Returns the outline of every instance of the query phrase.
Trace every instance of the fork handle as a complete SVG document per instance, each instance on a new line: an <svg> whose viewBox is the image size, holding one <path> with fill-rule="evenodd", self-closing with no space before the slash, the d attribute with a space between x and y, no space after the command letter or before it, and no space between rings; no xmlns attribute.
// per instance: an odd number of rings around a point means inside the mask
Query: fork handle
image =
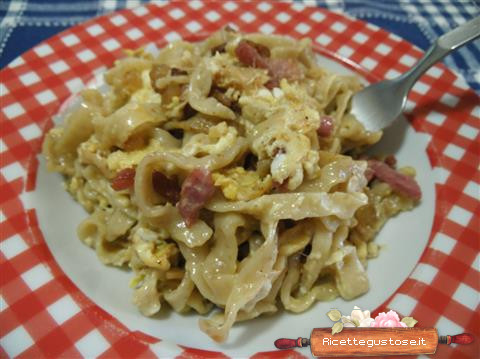
<svg viewBox="0 0 480 359"><path fill-rule="evenodd" d="M464 45L480 37L480 16L478 16L450 31L436 39L436 40L428 50L420 61L408 71L399 77L398 80L402 80L406 82L407 88L410 89L420 76L433 65L451 52Z"/></svg>
<svg viewBox="0 0 480 359"><path fill-rule="evenodd" d="M439 46L447 51L447 53L458 48L475 39L480 36L480 16L478 16L463 24L443 35L439 37L436 41Z"/></svg>

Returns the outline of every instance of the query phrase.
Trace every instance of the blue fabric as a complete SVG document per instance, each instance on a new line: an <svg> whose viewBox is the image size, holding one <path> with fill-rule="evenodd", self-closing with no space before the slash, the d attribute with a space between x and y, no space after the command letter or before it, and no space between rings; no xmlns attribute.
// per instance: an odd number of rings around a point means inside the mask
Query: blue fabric
<svg viewBox="0 0 480 359"><path fill-rule="evenodd" d="M354 17L374 24L396 34L424 50L428 48L435 38L464 22L480 14L480 8L477 0L320 0L316 1L302 0L307 4L327 8L333 11L342 12ZM94 17L123 8L132 8L149 1L146 0L40 0L9 0L0 2L0 69L5 66L19 55L45 39L69 27ZM463 76L476 91L480 93L480 40L477 40L444 59L444 63Z"/></svg>
<svg viewBox="0 0 480 359"><path fill-rule="evenodd" d="M18 56L44 40L70 27L95 17L117 10L125 8L130 8L149 2L145 0L132 1L127 0L23 0L0 0L0 69L5 66Z"/></svg>

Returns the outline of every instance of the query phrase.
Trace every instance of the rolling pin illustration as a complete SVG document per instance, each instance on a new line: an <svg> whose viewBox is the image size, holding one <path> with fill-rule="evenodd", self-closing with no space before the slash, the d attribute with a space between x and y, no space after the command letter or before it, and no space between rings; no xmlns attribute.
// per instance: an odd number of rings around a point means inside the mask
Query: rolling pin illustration
<svg viewBox="0 0 480 359"><path fill-rule="evenodd" d="M287 339L285 338L277 339L274 343L278 349L288 349L298 347L305 347L310 346L311 350L313 356L331 357L354 356L402 355L434 354L438 344L470 344L473 340L473 335L466 333L451 336L449 335L439 337L435 328L345 328L339 333L332 335L330 328L315 328L312 332L310 338Z"/></svg>

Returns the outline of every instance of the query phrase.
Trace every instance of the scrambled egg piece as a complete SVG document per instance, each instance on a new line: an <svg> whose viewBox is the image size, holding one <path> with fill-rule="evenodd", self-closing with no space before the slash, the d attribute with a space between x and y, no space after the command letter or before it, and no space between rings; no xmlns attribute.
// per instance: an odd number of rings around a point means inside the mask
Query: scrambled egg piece
<svg viewBox="0 0 480 359"><path fill-rule="evenodd" d="M238 102L242 105L242 116L249 122L256 124L253 128L246 128L253 138L252 145L253 150L260 160L266 159L271 160L270 172L274 181L281 183L288 181L288 190L295 190L302 182L305 176L312 179L319 170L318 161L318 151L312 147L311 139L317 136L316 131L320 125L320 115L311 99L302 87L289 83L285 80L281 80L280 88L275 88L271 91L263 88L250 95L243 95Z"/></svg>
<svg viewBox="0 0 480 359"><path fill-rule="evenodd" d="M236 141L237 135L237 130L233 127L229 126L224 122L222 122L210 128L208 134L199 133L192 136L189 140L182 148L182 153L187 156L206 155L216 155L222 153L230 147L233 146Z"/></svg>
<svg viewBox="0 0 480 359"><path fill-rule="evenodd" d="M128 150L141 144L150 130L160 123L166 120L164 114L158 110L162 102L162 97L153 90L150 83L149 74L149 69L142 71L140 78L141 87L132 93L127 103L120 107L110 114L106 116L97 113L93 118L93 123L96 135L103 148L107 149L113 146Z"/></svg>
<svg viewBox="0 0 480 359"><path fill-rule="evenodd" d="M253 87L256 88L260 87L268 81L269 77L266 70L256 68L240 66L236 66L232 57L227 54L217 54L213 56L207 64L208 68L212 73L215 79L215 83L220 87L225 88L232 88L243 91Z"/></svg>
<svg viewBox="0 0 480 359"><path fill-rule="evenodd" d="M215 173L212 175L215 186L220 187L225 197L230 200L237 201L245 201L254 199L268 192L272 187L272 179L269 174L265 178L261 179L258 173L253 171L247 171L242 167L237 167L228 170L223 174L219 173Z"/></svg>
<svg viewBox="0 0 480 359"><path fill-rule="evenodd" d="M270 171L274 180L281 184L288 179L287 189L294 190L301 185L305 176L310 179L314 177L319 170L318 163L318 153L312 150L306 150L298 146L292 146L291 142L275 141L273 146L281 146L282 142L284 147L279 147L284 149L285 153L278 153L274 158L271 164ZM303 140L299 137L299 141Z"/></svg>
<svg viewBox="0 0 480 359"><path fill-rule="evenodd" d="M264 87L251 94L240 96L239 103L242 107L242 116L247 120L253 123L258 123L268 119L273 115L281 113L285 122L285 126L294 131L304 134L317 130L320 125L320 115L316 108L315 102L306 92L302 87L294 84L289 84L284 78L280 84L280 88L274 88L271 92Z"/></svg>
<svg viewBox="0 0 480 359"><path fill-rule="evenodd" d="M131 151L116 151L112 153L107 157L106 161L108 169L113 172L117 172L122 169L129 168L137 165L143 158L149 154L162 149L163 148L162 144L158 139L152 138L146 147L139 149Z"/></svg>
<svg viewBox="0 0 480 359"><path fill-rule="evenodd" d="M161 95L155 92L151 85L150 74L150 69L142 71L141 75L142 83L142 88L133 93L130 99L131 102L135 102L141 105L148 103L155 104L159 105L162 104L162 100Z"/></svg>
<svg viewBox="0 0 480 359"><path fill-rule="evenodd" d="M150 267L158 269L162 271L167 271L171 267L170 259L178 253L178 249L174 243L168 243L163 240L153 232L147 229L139 228L133 235L132 242L133 240L133 248L136 254L141 260L145 264ZM150 240L151 236L155 238L155 240Z"/></svg>

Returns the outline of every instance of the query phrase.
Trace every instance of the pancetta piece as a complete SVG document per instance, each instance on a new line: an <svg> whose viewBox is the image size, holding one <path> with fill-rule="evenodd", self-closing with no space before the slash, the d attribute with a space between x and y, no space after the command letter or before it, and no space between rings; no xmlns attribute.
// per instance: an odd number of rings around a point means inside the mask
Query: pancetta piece
<svg viewBox="0 0 480 359"><path fill-rule="evenodd" d="M320 120L320 125L318 129L317 130L317 134L321 137L328 137L332 134L333 130L334 122L333 118L329 116L322 116Z"/></svg>
<svg viewBox="0 0 480 359"><path fill-rule="evenodd" d="M122 190L127 189L133 186L134 182L135 173L135 169L133 168L125 168L118 172L116 176L112 181L111 185L114 190L118 191Z"/></svg>
<svg viewBox="0 0 480 359"><path fill-rule="evenodd" d="M381 181L385 182L391 186L394 190L404 195L412 198L418 201L421 197L421 190L415 179L406 175L402 174L398 172L392 168L387 164L383 162L375 160L368 160L368 167L374 172L374 176Z"/></svg>
<svg viewBox="0 0 480 359"><path fill-rule="evenodd" d="M296 80L302 78L302 70L292 59L270 59L270 50L266 47L248 40L241 40L235 49L235 53L240 62L248 66L258 68L267 69L271 79L266 83L266 87L271 88L278 87L281 79L285 78L289 80Z"/></svg>
<svg viewBox="0 0 480 359"><path fill-rule="evenodd" d="M210 171L204 168L196 168L189 174L182 184L178 206L179 211L187 226L191 226L198 219L199 211L212 197L215 191L214 183Z"/></svg>

